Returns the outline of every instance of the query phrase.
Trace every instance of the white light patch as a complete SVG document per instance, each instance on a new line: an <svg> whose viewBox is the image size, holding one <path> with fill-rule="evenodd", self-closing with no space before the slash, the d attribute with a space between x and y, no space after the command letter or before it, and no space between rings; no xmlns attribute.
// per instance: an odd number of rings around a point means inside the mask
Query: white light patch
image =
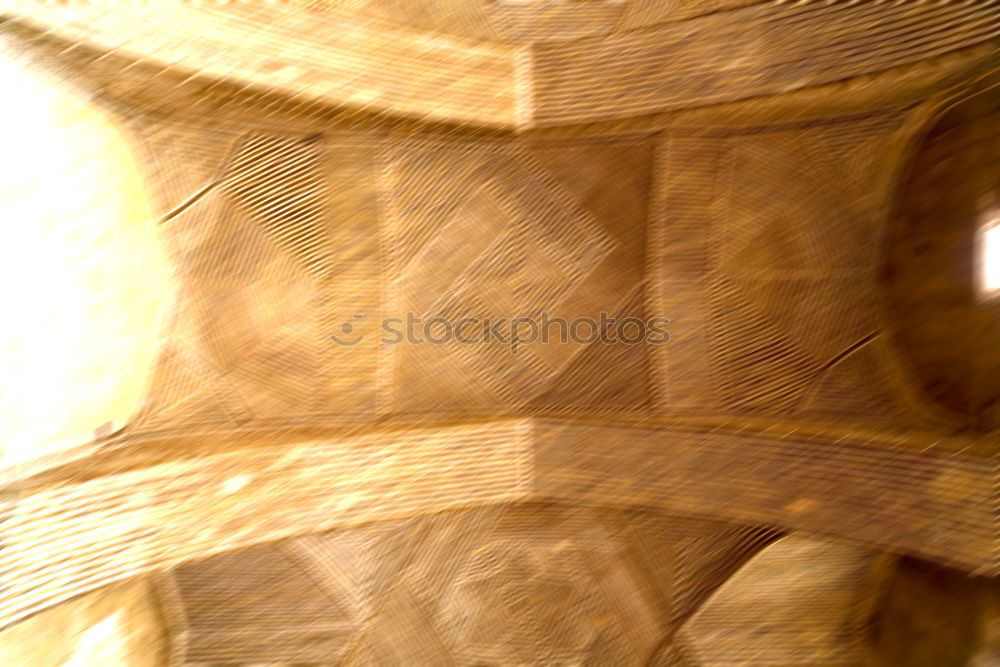
<svg viewBox="0 0 1000 667"><path fill-rule="evenodd" d="M5 235L0 247L0 309L3 319L0 335L0 469L91 441L102 424L125 424L140 403L160 342L160 323L168 303L172 278L145 190L128 143L111 120L60 84L22 66L0 45L0 87L6 92L0 115L4 151L0 166L0 214Z"/></svg>
<svg viewBox="0 0 1000 667"><path fill-rule="evenodd" d="M1000 220L995 220L992 225L984 229L981 235L981 256L980 254L982 289L988 293L994 293L1000 290Z"/></svg>
<svg viewBox="0 0 1000 667"><path fill-rule="evenodd" d="M119 614L115 613L109 616L87 629L80 637L72 657L65 663L63 667L90 667L95 665L120 666L124 667L129 664L126 642L123 636Z"/></svg>
<svg viewBox="0 0 1000 667"><path fill-rule="evenodd" d="M224 481L220 486L220 492L227 495L235 493L247 486L252 479L250 475L237 475Z"/></svg>

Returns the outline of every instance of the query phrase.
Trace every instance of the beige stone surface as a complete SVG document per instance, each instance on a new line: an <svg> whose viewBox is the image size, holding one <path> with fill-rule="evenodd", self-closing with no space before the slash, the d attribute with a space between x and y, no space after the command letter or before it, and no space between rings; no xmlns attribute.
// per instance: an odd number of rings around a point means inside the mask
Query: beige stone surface
<svg viewBox="0 0 1000 667"><path fill-rule="evenodd" d="M865 658L866 630L892 569L891 559L886 555L856 547L793 534L766 547L712 595L679 632L679 639L699 664L863 664Z"/></svg>
<svg viewBox="0 0 1000 667"><path fill-rule="evenodd" d="M969 97L996 85L997 3L532 1L298 0L284 3L7 3L0 18L0 38L14 58L68 86L82 99L64 119L110 135L97 152L131 168L112 193L145 208L123 236L101 231L116 218L93 202L49 225L13 225L17 267L30 260L24 232L45 229L46 271L57 265L101 297L72 335L97 332L101 350L54 345L52 327L27 328L26 341L52 353L38 367L7 351L20 375L2 388L27 406L13 423L40 429L77 410L88 443L39 459L43 438L22 437L33 460L4 468L0 491L0 619L14 662L109 664L168 660L173 664L862 664L870 657L906 665L915 653L989 663L995 652L995 605L985 593L1000 575L997 458L989 307L955 307L922 265L963 284L969 207L990 190L990 96ZM539 340L518 344L383 342L382 323L409 314L422 318L667 318L668 344ZM161 252L176 294L166 328L140 328L156 298ZM85 173L78 161L57 172L54 157L44 178L16 158L25 180L56 204L68 199L47 178ZM920 612L927 602L970 609L967 633ZM87 271L117 263L142 269L96 289ZM15 145L46 145L25 121L12 128ZM905 639L924 623L935 632L926 652ZM67 629L47 646L30 639L39 627ZM168 656L160 652L154 605L165 618ZM948 570L946 587L913 570ZM130 582L155 577L155 596ZM45 373L67 369L68 382L50 382ZM57 315L77 310L39 297ZM938 253L906 252L939 240ZM131 352L152 339L143 362ZM44 385L42 401L23 390Z"/></svg>
<svg viewBox="0 0 1000 667"><path fill-rule="evenodd" d="M156 667L166 664L167 649L166 636L160 609L148 580L135 579L89 593L31 617L23 622L0 632L0 663L10 666L55 667Z"/></svg>
<svg viewBox="0 0 1000 667"><path fill-rule="evenodd" d="M493 127L524 127L600 121L776 94L888 70L997 40L998 10L992 3L870 3L863 7L815 2L789 4L729 2L711 3L586 0L582 2L409 2L265 3L259 2L173 6L168 3L145 3L121 12L97 3L51 4L22 0L11 3L12 12L55 34L198 75L239 81L243 87L266 86L282 93L327 103Z"/></svg>
<svg viewBox="0 0 1000 667"><path fill-rule="evenodd" d="M758 527L676 517L647 511L599 509L544 502L462 510L304 537L255 547L181 567L156 579L171 626L171 652L176 660L191 663L226 661L282 663L331 661L351 665L417 663L424 664L644 664L664 643L670 643L677 626L731 573L776 537L774 532Z"/></svg>

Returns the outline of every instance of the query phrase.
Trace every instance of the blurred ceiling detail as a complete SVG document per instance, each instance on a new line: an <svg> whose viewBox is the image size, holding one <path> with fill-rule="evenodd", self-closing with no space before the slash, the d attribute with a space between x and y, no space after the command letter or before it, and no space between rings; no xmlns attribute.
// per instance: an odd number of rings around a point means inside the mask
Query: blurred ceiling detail
<svg viewBox="0 0 1000 667"><path fill-rule="evenodd" d="M926 623L941 664L989 664L996 647L994 590L1000 574L998 302L978 298L974 250L984 213L996 206L999 3L763 2L752 0L353 0L216 3L44 3L15 0L0 12L0 41L13 62L72 91L82 115L117 133L96 149L53 151L95 167L100 152L129 172L95 190L86 215L65 214L35 245L63 243L67 253L33 260L24 241L43 228L15 224L14 268L82 257L102 266L133 249L113 287L139 300L104 331L110 362L81 347L71 361L92 364L91 377L123 363L149 377L111 385L129 408L105 419L78 387L42 400L24 423L40 429L62 403L96 420L97 438L58 457L11 461L0 485L0 652L48 618L86 643L54 642L48 665L99 652L125 664L556 665L907 664L914 652L904 639ZM130 659L133 603L122 598L84 623L58 616L89 599L133 586L152 610L141 624L150 654ZM133 197L142 223L101 237L116 197ZM968 631L913 608L937 599L967 610ZM52 180L14 160L11 168L59 205L69 200ZM151 340L145 366L118 352ZM25 124L8 128L26 147L35 139ZM152 336L153 304L171 306Z"/></svg>
<svg viewBox="0 0 1000 667"><path fill-rule="evenodd" d="M891 577L877 616L872 625L874 651L871 656L875 665L973 665L978 667L997 662L1000 656L1000 582L995 578L968 577L957 571L917 559L902 558Z"/></svg>
<svg viewBox="0 0 1000 667"><path fill-rule="evenodd" d="M965 439L941 439L931 451L919 452L915 436L894 441L845 436L843 430L807 436L800 425L771 426L764 434L710 427L662 429L584 424L571 420L512 419L433 428L409 428L337 438L327 430L282 433L206 431L122 446L24 481L5 525L5 555L11 576L0 617L21 618L66 598L129 575L162 570L213 554L297 535L428 514L461 507L554 500L571 504L657 509L670 514L709 516L730 522L768 525L826 534L932 560L976 574L996 576L995 465L989 458L956 452L975 443ZM234 491L226 483L238 475L248 482Z"/></svg>
<svg viewBox="0 0 1000 667"><path fill-rule="evenodd" d="M869 651L866 645L866 628L874 615L893 569L890 556L852 546L793 534L767 547L727 581L695 614L681 631L680 639L699 664L755 663L760 664L863 664Z"/></svg>
<svg viewBox="0 0 1000 667"><path fill-rule="evenodd" d="M479 0L298 3L142 3L125 13L102 3L38 3L33 0L14 0L12 10L46 33L170 68L328 103L487 126L518 127L601 121L781 93L870 74L988 43L1000 34L1000 8L993 2L949 3L772 3L722 2L709 7L691 2L486 2Z"/></svg>
<svg viewBox="0 0 1000 667"><path fill-rule="evenodd" d="M910 158L905 178L900 185L886 266L888 302L894 320L893 335L927 394L950 411L963 415L976 429L988 431L1000 428L1000 301L984 294L980 275L982 258L977 256L983 227L990 224L1000 208L1000 88L992 86L943 111L925 131Z"/></svg>
<svg viewBox="0 0 1000 667"><path fill-rule="evenodd" d="M167 616L174 659L197 663L262 661L280 663L398 664L412 659L428 665L447 662L515 664L549 660L559 663L636 664L659 648L722 581L777 535L765 529L693 519L680 519L641 512L530 504L513 507L487 507L293 539L228 554L179 568L157 579Z"/></svg>
<svg viewBox="0 0 1000 667"><path fill-rule="evenodd" d="M149 580L136 579L86 594L66 603L47 610L16 626L0 631L0 661L6 665L89 667L93 665L129 665L137 667L154 667L163 664L167 654L169 637Z"/></svg>

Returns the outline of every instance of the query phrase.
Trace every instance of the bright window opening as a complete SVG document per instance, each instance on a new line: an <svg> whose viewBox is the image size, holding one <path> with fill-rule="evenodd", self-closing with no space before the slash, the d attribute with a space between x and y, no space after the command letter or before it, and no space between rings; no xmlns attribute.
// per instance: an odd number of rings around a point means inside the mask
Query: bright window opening
<svg viewBox="0 0 1000 667"><path fill-rule="evenodd" d="M997 217L985 226L980 233L979 252L979 267L981 290L986 296L991 297L1000 295L1000 217Z"/></svg>
<svg viewBox="0 0 1000 667"><path fill-rule="evenodd" d="M1 114L4 151L0 160L0 212L4 236L0 244L0 313L0 348L0 469L92 441L96 434L121 428L142 399L155 355L172 282L144 185L124 136L107 116L64 86L24 66L0 48L0 87L5 93Z"/></svg>

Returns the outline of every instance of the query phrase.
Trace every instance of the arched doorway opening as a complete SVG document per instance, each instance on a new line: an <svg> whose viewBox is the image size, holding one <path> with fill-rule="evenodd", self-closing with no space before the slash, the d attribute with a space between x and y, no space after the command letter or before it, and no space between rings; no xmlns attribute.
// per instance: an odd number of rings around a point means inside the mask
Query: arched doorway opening
<svg viewBox="0 0 1000 667"><path fill-rule="evenodd" d="M3 323L0 337L0 470L83 444L123 426L141 399L157 350L172 283L166 257L161 250L150 204L127 141L111 119L74 91L19 61L15 54L0 50L0 85L4 92L4 159L0 161L0 206L3 212L4 238L0 245L0 311Z"/></svg>

